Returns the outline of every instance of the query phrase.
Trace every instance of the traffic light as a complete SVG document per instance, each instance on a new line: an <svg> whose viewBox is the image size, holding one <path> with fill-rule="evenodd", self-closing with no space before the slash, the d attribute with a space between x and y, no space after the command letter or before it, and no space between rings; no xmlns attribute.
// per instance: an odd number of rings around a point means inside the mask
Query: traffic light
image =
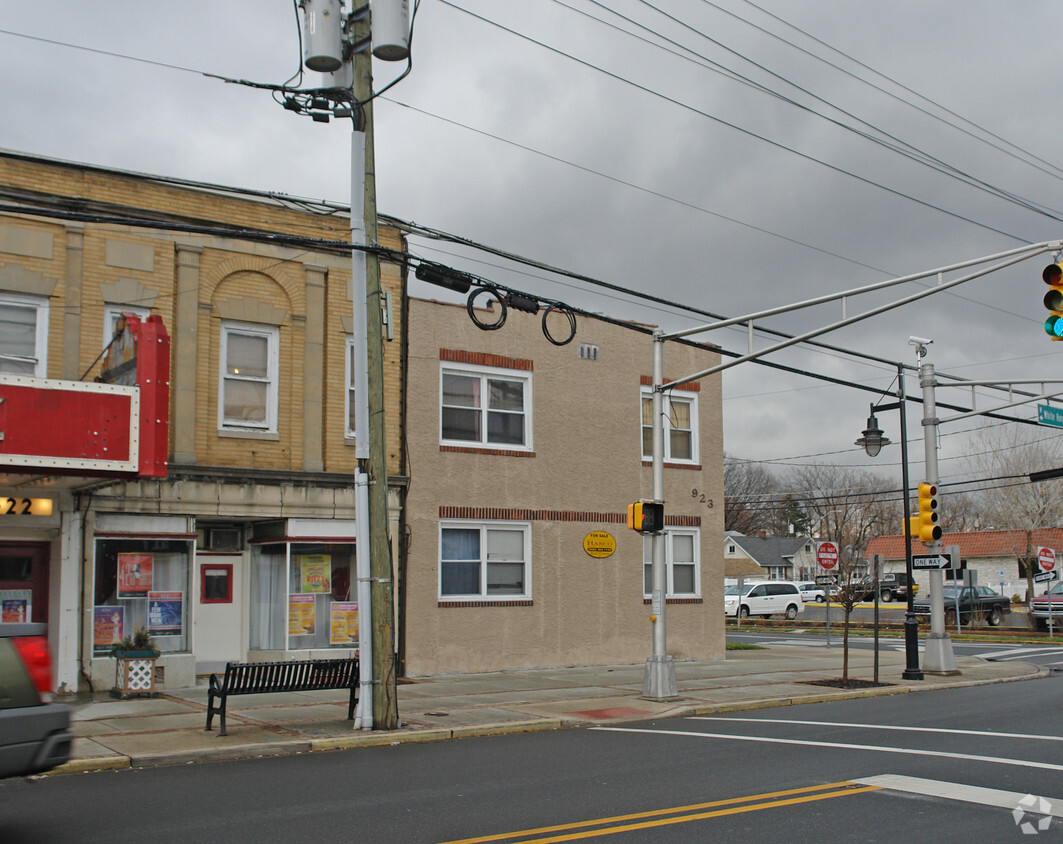
<svg viewBox="0 0 1063 844"><path fill-rule="evenodd" d="M1063 340L1063 265L1055 263L1045 268L1042 275L1044 281L1050 288L1044 297L1044 305L1051 313L1044 325L1045 330L1054 342Z"/></svg>
<svg viewBox="0 0 1063 844"><path fill-rule="evenodd" d="M627 527L641 533L654 533L663 530L664 522L664 512L663 503L643 502L628 504Z"/></svg>
<svg viewBox="0 0 1063 844"><path fill-rule="evenodd" d="M936 486L928 483L919 483L918 488L918 515L911 517L910 530L912 537L926 544L939 540L942 535L941 527L937 524L939 517L937 511L938 506Z"/></svg>

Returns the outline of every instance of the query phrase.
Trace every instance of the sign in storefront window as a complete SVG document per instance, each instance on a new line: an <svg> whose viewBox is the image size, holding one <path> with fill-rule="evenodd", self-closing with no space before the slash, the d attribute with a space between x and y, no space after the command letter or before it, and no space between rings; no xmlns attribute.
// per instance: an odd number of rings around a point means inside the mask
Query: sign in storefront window
<svg viewBox="0 0 1063 844"><path fill-rule="evenodd" d="M185 596L189 594L192 552L192 540L177 539L97 538L95 544L94 610L93 652L99 656L109 652L111 644L141 628L147 630L163 653L187 651L189 647L189 615Z"/></svg>
<svg viewBox="0 0 1063 844"><path fill-rule="evenodd" d="M254 650L294 650L357 647L358 613L352 590L355 551L352 543L277 543L252 545L251 564L250 648Z"/></svg>
<svg viewBox="0 0 1063 844"><path fill-rule="evenodd" d="M94 611L94 636L93 643L95 651L109 651L112 645L120 643L124 636L124 606L95 606Z"/></svg>

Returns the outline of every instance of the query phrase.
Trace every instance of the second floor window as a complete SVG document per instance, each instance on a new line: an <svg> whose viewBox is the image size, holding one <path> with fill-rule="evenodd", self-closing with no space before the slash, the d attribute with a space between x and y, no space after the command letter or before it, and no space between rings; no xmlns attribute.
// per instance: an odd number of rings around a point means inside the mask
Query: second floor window
<svg viewBox="0 0 1063 844"><path fill-rule="evenodd" d="M668 462L687 463L698 463L697 442L695 434L697 426L697 412L696 395L681 395L675 390L662 396L662 403L664 422L664 450L663 459ZM652 391L645 387L642 391L642 454L644 459L652 459Z"/></svg>
<svg viewBox="0 0 1063 844"><path fill-rule="evenodd" d="M276 432L278 380L278 329L273 327L231 323L222 325L219 397L219 429Z"/></svg>
<svg viewBox="0 0 1063 844"><path fill-rule="evenodd" d="M346 375L345 406L345 429L344 436L348 439L354 439L356 434L356 421L355 368L355 342L353 337L347 337L345 347L345 371Z"/></svg>
<svg viewBox="0 0 1063 844"><path fill-rule="evenodd" d="M477 445L500 448L531 449L530 407L531 379L530 374L507 370L486 368L459 368L448 366L441 370L441 442L452 444Z"/></svg>
<svg viewBox="0 0 1063 844"><path fill-rule="evenodd" d="M11 294L0 294L0 372L46 378L46 358L48 323L48 300L44 298Z"/></svg>

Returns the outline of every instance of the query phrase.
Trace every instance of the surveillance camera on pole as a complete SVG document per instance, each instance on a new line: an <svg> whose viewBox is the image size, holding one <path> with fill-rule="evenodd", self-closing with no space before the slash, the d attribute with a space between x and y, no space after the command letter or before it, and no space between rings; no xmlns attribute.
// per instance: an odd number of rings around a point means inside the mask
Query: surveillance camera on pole
<svg viewBox="0 0 1063 844"><path fill-rule="evenodd" d="M341 0L301 0L300 4L304 12L304 62L306 67L314 72L330 73L339 69L343 63L343 49Z"/></svg>
<svg viewBox="0 0 1063 844"><path fill-rule="evenodd" d="M934 342L932 339L923 338L914 336L910 336L908 340L908 344L915 346L916 357L919 359L923 358L927 353L927 347Z"/></svg>

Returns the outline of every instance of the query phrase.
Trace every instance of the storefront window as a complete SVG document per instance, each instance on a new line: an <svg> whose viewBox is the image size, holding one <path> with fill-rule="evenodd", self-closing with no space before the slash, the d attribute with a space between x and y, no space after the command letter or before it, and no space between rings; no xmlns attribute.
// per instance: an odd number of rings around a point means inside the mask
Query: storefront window
<svg viewBox="0 0 1063 844"><path fill-rule="evenodd" d="M144 627L162 653L188 651L189 622L187 597L190 593L189 578L192 542L183 540L97 539L95 556L94 625L94 654L107 655L112 645Z"/></svg>
<svg viewBox="0 0 1063 844"><path fill-rule="evenodd" d="M272 543L252 547L251 609L251 648L263 650L295 650L358 647L358 613L352 574L354 570L354 548L352 544Z"/></svg>

